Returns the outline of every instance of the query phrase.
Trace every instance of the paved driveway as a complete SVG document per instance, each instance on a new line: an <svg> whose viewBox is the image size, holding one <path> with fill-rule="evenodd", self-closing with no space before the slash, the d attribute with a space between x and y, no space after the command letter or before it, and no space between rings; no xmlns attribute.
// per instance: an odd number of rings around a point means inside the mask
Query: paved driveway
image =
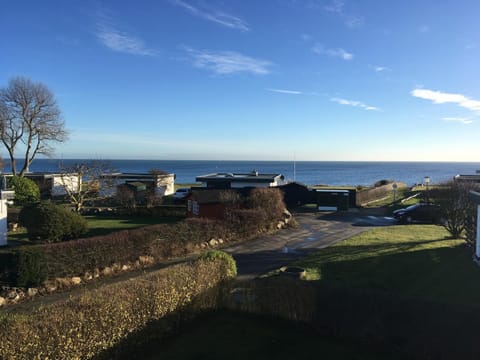
<svg viewBox="0 0 480 360"><path fill-rule="evenodd" d="M299 224L298 228L282 230L275 234L266 236L250 241L228 247L223 250L231 254L237 262L238 276L241 280L253 278L271 270L276 269L310 253L326 247L376 226L386 226L394 223L391 219L379 216L364 215L359 213L339 212L341 213L301 213L294 215Z"/></svg>

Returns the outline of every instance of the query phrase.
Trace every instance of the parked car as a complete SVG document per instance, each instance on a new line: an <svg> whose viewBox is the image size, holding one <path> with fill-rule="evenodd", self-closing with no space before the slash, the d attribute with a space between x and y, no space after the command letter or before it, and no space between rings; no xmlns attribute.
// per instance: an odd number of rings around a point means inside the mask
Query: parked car
<svg viewBox="0 0 480 360"><path fill-rule="evenodd" d="M189 193L190 195L191 189L189 188L178 188L174 194L173 197L176 199L181 199L185 198Z"/></svg>
<svg viewBox="0 0 480 360"><path fill-rule="evenodd" d="M398 220L399 223L407 224L416 223L433 223L437 224L442 222L442 218L440 208L439 206L434 204L428 203L421 203L413 205L406 208L395 210L393 213L394 218Z"/></svg>

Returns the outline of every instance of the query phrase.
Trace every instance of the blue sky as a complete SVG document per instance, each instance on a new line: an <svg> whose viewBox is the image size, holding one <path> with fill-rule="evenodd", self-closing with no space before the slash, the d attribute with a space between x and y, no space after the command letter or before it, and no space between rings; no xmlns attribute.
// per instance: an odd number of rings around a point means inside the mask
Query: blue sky
<svg viewBox="0 0 480 360"><path fill-rule="evenodd" d="M56 147L56 156L65 158L188 159L335 160L478 161L480 114L480 20L480 2L473 0L456 1L308 0L237 0L63 1L1 1L0 24L0 86L5 86L12 76L25 76L47 85L56 95L71 134L69 142Z"/></svg>

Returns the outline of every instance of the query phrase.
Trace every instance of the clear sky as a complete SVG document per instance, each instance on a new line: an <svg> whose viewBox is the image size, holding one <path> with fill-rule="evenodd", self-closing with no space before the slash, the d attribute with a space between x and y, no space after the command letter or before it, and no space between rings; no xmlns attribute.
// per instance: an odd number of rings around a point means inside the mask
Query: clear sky
<svg viewBox="0 0 480 360"><path fill-rule="evenodd" d="M340 160L478 161L480 152L480 2L476 0L413 0L399 1L371 0L154 0L147 1L23 0L0 0L0 86L5 86L11 77L20 75L45 84L55 93L71 136L68 142L56 148L56 157L70 158L183 159Z"/></svg>

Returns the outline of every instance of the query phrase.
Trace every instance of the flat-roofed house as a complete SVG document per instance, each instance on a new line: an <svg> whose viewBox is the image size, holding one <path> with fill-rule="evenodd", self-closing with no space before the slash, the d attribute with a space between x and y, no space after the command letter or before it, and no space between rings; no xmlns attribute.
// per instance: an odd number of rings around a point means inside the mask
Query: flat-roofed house
<svg viewBox="0 0 480 360"><path fill-rule="evenodd" d="M274 187L282 185L286 183L283 175L279 174L262 174L255 171L248 173L214 173L196 177L196 181L202 183L202 187L218 189L237 189L249 187Z"/></svg>
<svg viewBox="0 0 480 360"><path fill-rule="evenodd" d="M78 174L70 173L26 173L25 177L34 181L38 186L40 190L41 196L44 198L54 196L60 196L67 194L66 188L70 192L75 193L79 190L82 184L82 180Z"/></svg>
<svg viewBox="0 0 480 360"><path fill-rule="evenodd" d="M132 186L139 189L140 183L145 185L146 188L152 188L153 186L155 196L159 198L164 196L173 194L175 192L174 188L175 174L169 174L133 173L112 173L102 175L100 182L100 195L105 196L113 196L116 194L118 186L124 185L124 184Z"/></svg>

